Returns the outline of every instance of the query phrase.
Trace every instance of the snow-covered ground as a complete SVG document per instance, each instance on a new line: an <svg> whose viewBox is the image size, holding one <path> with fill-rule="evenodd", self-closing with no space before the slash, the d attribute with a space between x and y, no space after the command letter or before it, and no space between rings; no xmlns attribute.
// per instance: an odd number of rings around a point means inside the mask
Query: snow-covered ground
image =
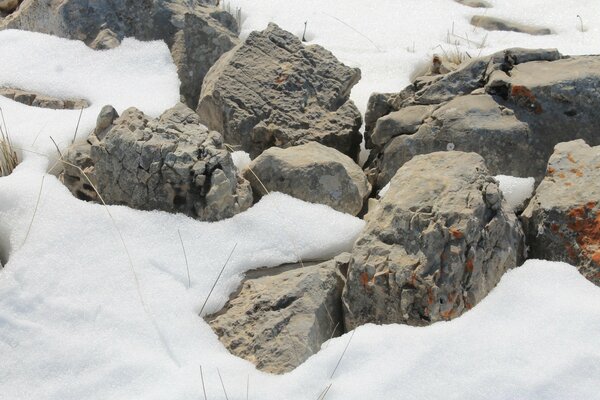
<svg viewBox="0 0 600 400"><path fill-rule="evenodd" d="M51 135L63 150L71 141L80 111L54 111L28 107L0 97L8 128L25 160L11 176L0 178L0 254L9 259L0 276L0 398L9 400L132 399L203 399L200 370L202 366L208 399L225 399L217 371L222 375L229 399L245 399L248 384L250 399L315 399L331 384L326 399L600 399L600 289L585 280L573 266L533 260L505 275L496 289L471 311L456 320L424 328L368 325L326 343L323 350L288 375L275 376L257 371L252 364L230 355L198 313L219 271L234 246L235 251L204 312L217 311L248 269L304 259L322 259L349 248L364 223L356 218L278 194L268 195L250 210L226 221L211 224L161 212L144 212L117 206L105 207L76 200L55 177L44 173L53 162L38 154L55 157ZM470 16L480 11L445 0L332 1L245 0L231 2L233 7L241 6L244 17L243 33L264 28L270 19L300 35L308 20L307 38L326 47L348 64L361 67L364 78L351 95L363 111L371 91L397 91L409 82L410 73L434 53L455 49L445 41L449 30L472 41L487 40L482 50L472 44L462 47L474 56L512 46L557 47L564 53L594 53L600 41L600 3L596 0L489 0L494 6L486 14L552 28L557 34L541 38L506 32L488 33L467 25ZM95 53L78 43L36 34L10 31L0 33L0 85L9 84L58 96L84 97L92 103L84 112L79 128L80 138L93 127L100 106L113 104L120 111L133 105L154 116L178 101L178 79L165 44L128 41L118 49ZM189 262L190 288L178 230L182 237ZM339 367L331 376L349 339L353 338ZM578 14L582 16L586 31L580 32Z"/></svg>

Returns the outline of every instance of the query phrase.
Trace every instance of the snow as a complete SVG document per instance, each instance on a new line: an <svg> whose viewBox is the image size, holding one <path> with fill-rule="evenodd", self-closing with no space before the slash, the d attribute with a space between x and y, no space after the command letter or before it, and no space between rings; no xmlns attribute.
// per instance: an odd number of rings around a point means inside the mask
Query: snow
<svg viewBox="0 0 600 400"><path fill-rule="evenodd" d="M248 211L218 223L203 223L183 216L87 203L75 199L55 177L44 172L53 163L33 152L55 157L50 135L64 148L72 139L79 111L35 109L0 97L10 133L26 159L11 176L0 178L0 259L9 261L0 273L0 392L3 399L35 400L156 399L186 400L203 398L199 372L201 365L209 399L225 399L218 375L220 371L230 399L244 399L249 382L249 399L315 399L330 384L326 399L600 399L600 290L567 264L532 260L506 274L488 297L459 319L426 327L367 325L324 344L323 350L292 372L279 377L257 371L251 363L230 355L198 314L217 275L232 250L236 248L203 314L220 309L247 269L306 259L323 259L350 248L365 223L359 219L273 192ZM307 20L309 42L323 44L347 64L361 67L363 78L351 95L363 112L371 91L398 91L408 84L411 72L434 54L455 48L446 42L448 32L486 43L482 50L471 44L459 47L476 56L509 47L557 47L566 54L596 53L600 35L600 4L595 0L488 0L495 6L485 14L553 28L555 36L533 37L516 33L482 31L467 24L470 16L480 12L448 0L315 1L271 0L231 0L231 8L242 7L244 36L252 29L263 29L270 20L300 35ZM0 31L0 85L13 85L55 96L84 97L93 105L84 111L78 134L80 141L93 126L100 107L111 103L120 112L133 105L154 117L179 100L177 73L164 43L127 40L117 49L95 52L76 42L26 32ZM509 179L510 189L501 181L506 196L523 197L526 182ZM243 154L233 154L239 168L248 160ZM189 286L180 233L189 263ZM577 14L581 15L587 30L580 33ZM349 347L337 369L336 365L350 339Z"/></svg>
<svg viewBox="0 0 600 400"><path fill-rule="evenodd" d="M499 186L508 204L508 206L515 210L524 205L526 201L532 197L534 189L535 181L533 177L523 178L502 175L498 175L494 178L499 182Z"/></svg>
<svg viewBox="0 0 600 400"><path fill-rule="evenodd" d="M390 187L391 183L392 182L388 182L383 188L379 190L378 195L379 198L381 198L386 194Z"/></svg>
<svg viewBox="0 0 600 400"><path fill-rule="evenodd" d="M231 153L231 154L234 164L238 170L238 171L242 171L250 164L251 160L249 153L248 153L244 151L235 151Z"/></svg>

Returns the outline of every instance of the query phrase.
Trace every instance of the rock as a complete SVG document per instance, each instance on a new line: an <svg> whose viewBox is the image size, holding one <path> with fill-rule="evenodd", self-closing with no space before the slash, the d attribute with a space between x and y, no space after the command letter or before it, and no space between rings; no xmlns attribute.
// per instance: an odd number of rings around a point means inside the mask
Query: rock
<svg viewBox="0 0 600 400"><path fill-rule="evenodd" d="M556 261L561 261L576 265L582 274L593 283L600 286L600 146L590 147L581 139L557 145L548 163L546 176L537 189L535 195L521 216L526 234L530 257Z"/></svg>
<svg viewBox="0 0 600 400"><path fill-rule="evenodd" d="M355 243L343 295L346 328L350 330L364 323L403 323L411 325L426 325L437 321L455 318L477 304L498 282L505 271L518 265L521 260L524 246L522 230L514 213L508 209L496 182L489 174L482 158L474 153L450 152L438 152L417 156L403 166L392 179L390 187L374 210L370 211L367 225Z"/></svg>
<svg viewBox="0 0 600 400"><path fill-rule="evenodd" d="M457 71L448 73L418 89L413 84L398 94L374 95L369 103L368 120L378 118L365 133L367 147L372 149L370 159L366 167L377 189L383 187L401 166L416 155L452 149L477 153L483 156L492 175L508 175L535 178L537 183L543 179L547 160L556 144L575 139L583 139L592 145L600 144L596 127L600 125L600 115L596 111L600 106L600 56L577 56L564 58L557 50L510 49L461 65ZM402 112L414 117L409 126L391 123ZM432 114L425 118L414 112L417 106L429 106ZM378 123L381 129L373 139Z"/></svg>
<svg viewBox="0 0 600 400"><path fill-rule="evenodd" d="M343 277L339 271L349 259L343 255L334 260L315 265L296 265L249 272L246 279L239 290L219 313L205 318L226 347L235 355L253 362L260 370L280 374L291 371L312 355L319 351L324 342L343 333L342 310L340 297L343 286Z"/></svg>
<svg viewBox="0 0 600 400"><path fill-rule="evenodd" d="M22 0L0 0L0 12L10 13L12 12L18 7Z"/></svg>
<svg viewBox="0 0 600 400"><path fill-rule="evenodd" d="M61 99L50 96L29 91L11 88L0 88L0 95L21 103L26 105L51 109L80 109L89 107L89 103L84 99Z"/></svg>
<svg viewBox="0 0 600 400"><path fill-rule="evenodd" d="M360 78L360 70L343 65L328 51L318 45L304 46L298 38L274 24L270 24L263 32L252 32L245 41L219 60L211 69L205 78L197 111L204 123L211 128L223 133L226 142L233 145L239 145L254 158L271 146L287 147L314 141L333 147L355 160L359 152L361 116L353 102L349 99L350 91Z"/></svg>
<svg viewBox="0 0 600 400"><path fill-rule="evenodd" d="M95 132L101 133L101 139L92 132L87 143L71 146L66 155L66 159L86 172L86 176L82 175L80 170L69 166L64 170L63 181L76 196L85 200L98 200L93 185L107 204L121 204L144 210L160 210L182 213L201 220L214 221L230 217L250 207L252 203L251 187L247 181L238 176L230 155L224 147L220 133L209 130L199 123L197 114L182 103L168 110L159 119L151 119L135 108L128 109L107 128L105 123L114 116L106 106L100 114Z"/></svg>
<svg viewBox="0 0 600 400"><path fill-rule="evenodd" d="M196 107L203 79L210 66L223 54L238 44L237 34L238 28L235 20L224 17L217 8L183 0L163 0L159 1L147 0L65 0L60 2L43 0L25 0L18 10L0 22L0 29L20 29L45 33L67 38L81 40L92 48L105 49L117 47L124 37L134 37L140 40L164 40L169 47L181 82L181 95L186 104L192 108ZM211 16L216 15L218 20Z"/></svg>
<svg viewBox="0 0 600 400"><path fill-rule="evenodd" d="M471 18L471 25L490 31L509 31L529 34L530 35L549 35L553 33L549 28L542 28L530 26L494 17L480 15L476 15Z"/></svg>
<svg viewBox="0 0 600 400"><path fill-rule="evenodd" d="M474 8L491 8L492 6L491 4L486 1L480 0L455 0L455 2L459 3L466 6Z"/></svg>
<svg viewBox="0 0 600 400"><path fill-rule="evenodd" d="M325 204L339 211L353 215L357 215L363 207L364 201L368 198L371 188L363 171L354 161L347 156L334 149L315 142L311 142L285 149L274 147L264 151L260 156L253 160L244 173L244 177L250 182L254 191L259 197L265 194L265 190L285 193L308 202Z"/></svg>
<svg viewBox="0 0 600 400"><path fill-rule="evenodd" d="M385 145L389 140L396 136L415 133L426 118L430 117L433 108L429 106L418 105L407 107L389 114L377 120L375 128L370 140L376 145L381 146Z"/></svg>

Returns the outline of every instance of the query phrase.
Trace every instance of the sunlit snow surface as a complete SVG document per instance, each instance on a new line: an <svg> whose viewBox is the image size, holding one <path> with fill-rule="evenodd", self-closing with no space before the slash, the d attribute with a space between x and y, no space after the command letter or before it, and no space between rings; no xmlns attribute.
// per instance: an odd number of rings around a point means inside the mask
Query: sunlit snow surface
<svg viewBox="0 0 600 400"><path fill-rule="evenodd" d="M278 194L267 196L250 210L226 221L209 224L161 212L143 212L115 206L105 207L76 200L54 177L43 173L52 162L26 151L26 160L10 177L0 178L0 254L10 260L0 275L0 398L24 400L139 399L203 399L200 371L202 365L208 399L225 399L216 368L221 372L229 399L245 399L249 383L249 399L315 399L331 384L326 399L600 399L600 290L580 276L573 266L532 260L505 275L496 289L470 312L453 321L424 328L367 325L356 330L342 362L330 379L351 334L329 341L320 352L287 376L274 376L256 371L251 364L229 354L206 323L197 315L223 263L235 246L235 251L204 312L218 310L247 269L304 259L325 258L350 247L364 222L319 205L313 205ZM325 45L346 63L362 68L363 79L352 95L363 111L370 91L397 91L407 84L412 70L445 44L448 29L480 41L487 33L469 26L467 18L479 11L445 0L383 1L254 1L230 2L242 6L244 35L251 29L263 29L270 19L299 34L308 20L308 40ZM93 105L83 113L78 135L82 139L93 126L100 106L111 103L120 111L133 105L154 116L179 100L177 75L164 43L127 41L118 49L95 53L79 43L28 33L0 32L0 82L57 96L86 97ZM484 53L509 46L556 47L566 53L594 53L600 40L600 5L595 1L491 1L495 7L485 13L550 27L558 34L542 38L504 32L489 33ZM54 111L25 106L0 97L13 140L23 149L55 156L51 135L62 149L71 142L79 111ZM582 15L587 32L579 32L577 14ZM188 257L191 287L178 230Z"/></svg>

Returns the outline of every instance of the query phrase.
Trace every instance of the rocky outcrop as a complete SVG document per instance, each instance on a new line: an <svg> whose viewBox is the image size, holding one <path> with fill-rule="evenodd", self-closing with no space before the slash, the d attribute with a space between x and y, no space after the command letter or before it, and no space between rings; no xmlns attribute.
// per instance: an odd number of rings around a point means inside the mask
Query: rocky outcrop
<svg viewBox="0 0 600 400"><path fill-rule="evenodd" d="M452 149L477 153L483 156L492 175L533 176L538 183L544 176L547 160L557 143L581 138L593 145L600 144L597 128L600 124L600 115L596 111L600 105L600 56L563 57L555 50L511 49L485 58L472 60L462 65L457 70L444 75L416 80L414 84L397 94L375 94L370 99L366 116L366 147L373 149L367 167L378 188L383 187L403 164L416 155Z"/></svg>
<svg viewBox="0 0 600 400"><path fill-rule="evenodd" d="M349 255L338 256L335 260L315 265L293 265L249 272L241 287L221 311L205 318L223 343L233 354L251 361L261 370L279 374L290 371L302 363L309 357L319 351L324 342L343 333L342 310L340 297L343 286L343 276L340 271L347 266Z"/></svg>
<svg viewBox="0 0 600 400"><path fill-rule="evenodd" d="M353 159L357 158L361 136L359 132L362 117L353 102L349 100L350 91L360 78L360 70L343 65L328 51L318 45L304 46L299 38L271 23L264 31L251 33L245 41L219 60L211 69L205 78L197 111L206 125L222 133L227 143L240 146L254 158L271 146L288 147L313 141L335 148Z"/></svg>
<svg viewBox="0 0 600 400"><path fill-rule="evenodd" d="M55 109L80 109L89 107L89 103L84 99L61 99L29 91L11 88L0 88L0 95L11 99L26 105L44 108Z"/></svg>
<svg viewBox="0 0 600 400"><path fill-rule="evenodd" d="M111 107L105 107L99 116L96 128L86 143L70 146L65 158L76 167L67 166L63 174L63 181L76 196L85 200L99 200L96 191L100 193L103 201L109 204L123 204L134 208L146 210L160 210L183 213L198 219L212 221L227 218L248 208L252 203L251 187L247 181L238 176L230 155L224 147L220 133L209 130L199 123L197 114L182 104L168 110L158 119L151 119L135 108L128 109L118 119Z"/></svg>
<svg viewBox="0 0 600 400"><path fill-rule="evenodd" d="M490 16L480 15L476 15L471 18L470 24L474 26L480 28L490 31L508 31L528 34L531 35L549 35L553 33L550 29L531 26Z"/></svg>
<svg viewBox="0 0 600 400"><path fill-rule="evenodd" d="M141 0L67 0L58 2L46 0L24 0L17 11L0 21L0 29L21 29L51 34L62 37L81 40L92 47L100 49L114 48L124 37L134 37L141 40L164 40L169 47L180 77L182 100L192 108L196 106L203 79L208 70L219 57L237 44L237 24L232 16L222 15L221 11L216 8L184 0L167 0L163 1Z"/></svg>
<svg viewBox="0 0 600 400"><path fill-rule="evenodd" d="M403 323L413 325L426 325L437 321L455 318L477 304L498 282L505 271L518 265L524 255L523 234L515 214L506 205L497 183L489 174L482 158L474 153L450 152L439 152L415 157L401 168L391 181L390 187L374 210L370 210L367 225L355 243L343 297L346 328L351 329L366 323Z"/></svg>
<svg viewBox="0 0 600 400"><path fill-rule="evenodd" d="M600 146L590 147L582 139L558 144L548 163L546 176L537 189L535 195L521 216L526 234L530 257L565 262L578 266L579 270L588 279L600 287Z"/></svg>
<svg viewBox="0 0 600 400"><path fill-rule="evenodd" d="M268 192L275 191L285 193L308 202L324 204L344 213L356 215L361 211L364 202L369 195L371 188L363 171L354 161L347 156L334 149L315 142L284 149L274 147L265 151L251 163L244 173L244 177L250 182L256 195L260 197Z"/></svg>

